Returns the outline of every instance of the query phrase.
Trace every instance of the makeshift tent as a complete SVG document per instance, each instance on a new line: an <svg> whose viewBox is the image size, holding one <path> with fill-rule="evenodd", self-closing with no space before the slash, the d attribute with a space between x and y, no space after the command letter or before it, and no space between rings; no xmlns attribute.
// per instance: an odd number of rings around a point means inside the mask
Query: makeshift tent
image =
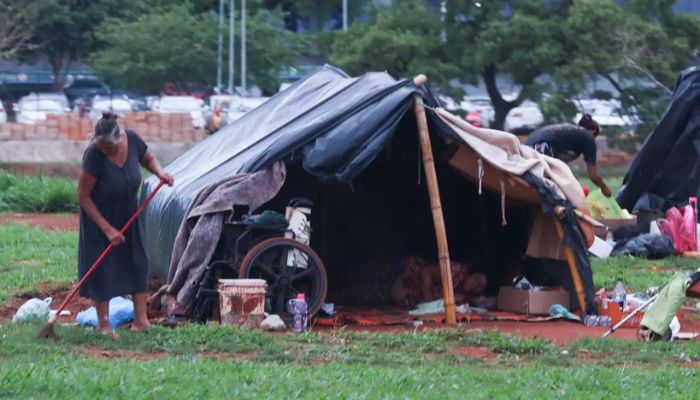
<svg viewBox="0 0 700 400"><path fill-rule="evenodd" d="M649 210L664 212L670 207L687 205L689 197L698 197L700 187L700 69L693 67L680 72L675 90L667 110L651 134L646 140L625 175L622 186L616 198L621 207L632 211Z"/></svg>
<svg viewBox="0 0 700 400"><path fill-rule="evenodd" d="M385 73L370 73L353 78L333 67L324 66L189 150L166 167L176 178L176 187L162 189L145 210L140 223L152 269L163 279L171 278L179 260L170 260L178 232L198 195L232 176L260 172L257 176L270 176L270 188L279 183L277 177L285 179L275 199L259 209L280 207L290 198L301 195L313 197L320 211L314 214L311 247L319 248L331 281L354 267L343 262L357 255L375 253L392 246L392 239L404 242L403 250L428 252L440 246L437 257L441 263L446 310L449 315L450 274L445 272L449 255L473 256L485 247L491 247L491 265L501 265L526 256L567 261L575 304L585 303L587 311L595 311L592 275L586 249L586 239L592 239L590 226L577 220L575 209L588 213L582 189L566 165L558 160L546 157L519 143L514 135L494 130L476 128L441 109L429 90L411 79L397 80ZM387 234L372 223L385 220L393 223ZM272 168L280 161L286 164L287 176ZM157 183L153 177L145 182L145 194ZM563 211L560 221L552 216L555 205ZM186 240L187 246L200 246L201 238ZM336 279L333 285L343 287L343 280ZM216 243L216 236L203 241ZM231 199L231 209L238 199Z"/></svg>

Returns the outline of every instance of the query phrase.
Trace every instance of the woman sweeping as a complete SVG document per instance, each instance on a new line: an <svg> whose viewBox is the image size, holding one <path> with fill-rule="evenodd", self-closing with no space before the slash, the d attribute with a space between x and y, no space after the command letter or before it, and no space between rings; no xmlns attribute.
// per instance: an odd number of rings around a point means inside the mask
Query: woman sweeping
<svg viewBox="0 0 700 400"><path fill-rule="evenodd" d="M84 152L81 173L78 186L78 195L80 206L80 224L78 262L78 270L80 279L109 244L115 245L113 250L80 290L80 295L92 299L96 304L98 320L98 332L117 338L109 322L109 299L126 294L132 294L135 315L131 330L141 332L151 327L147 318L147 279L148 261L136 227L132 227L124 236L118 231L135 212L138 206L137 193L141 184L141 166L146 168L169 185L173 186L173 177L164 171L148 149L146 144L135 132L122 130L117 123L117 116L106 111L94 127L93 143Z"/></svg>

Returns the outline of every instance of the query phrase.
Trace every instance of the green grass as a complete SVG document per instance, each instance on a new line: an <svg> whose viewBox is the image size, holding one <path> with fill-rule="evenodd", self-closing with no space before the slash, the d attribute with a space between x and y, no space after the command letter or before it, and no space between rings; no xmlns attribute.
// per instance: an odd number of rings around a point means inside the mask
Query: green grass
<svg viewBox="0 0 700 400"><path fill-rule="evenodd" d="M75 181L63 178L53 178L38 176L17 176L0 172L0 211L23 212L43 212L47 213L68 212L74 212L78 210L78 205L76 193L77 185Z"/></svg>
<svg viewBox="0 0 700 400"><path fill-rule="evenodd" d="M700 262L694 259L675 257L659 260L648 260L631 257L617 257L605 259L599 259L591 256L591 261L593 272L593 276L596 287L602 287L611 288L615 286L617 279L621 277L625 285L629 289L640 290L645 290L651 286L660 286L666 283L674 275L676 271L686 271L684 272L696 271L700 266ZM653 267L673 267L673 270L653 270Z"/></svg>
<svg viewBox="0 0 700 400"><path fill-rule="evenodd" d="M58 326L59 341L39 340L34 335L41 325L33 324L0 325L0 398L216 398L223 397L262 398L551 398L651 398L699 398L698 372L687 364L700 358L700 344L653 344L597 339L581 340L563 348L556 348L548 341L536 338L526 339L494 332L461 329L395 334L344 332L272 335L228 326L186 326L176 329L156 328L145 334L135 334L125 331L116 343L85 328ZM455 349L465 345L485 346L495 353L490 361L475 360L459 354Z"/></svg>
<svg viewBox="0 0 700 400"><path fill-rule="evenodd" d="M32 292L36 290L40 282L45 281L61 283L74 280L77 274L76 269L77 247L77 233L71 232L50 233L38 228L33 228L18 224L5 224L0 226L0 304L8 299L14 291Z"/></svg>

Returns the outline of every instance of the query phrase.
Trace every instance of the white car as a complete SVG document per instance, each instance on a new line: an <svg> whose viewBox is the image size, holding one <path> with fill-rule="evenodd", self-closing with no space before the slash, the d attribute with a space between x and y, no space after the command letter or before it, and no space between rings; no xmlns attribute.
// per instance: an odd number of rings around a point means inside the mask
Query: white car
<svg viewBox="0 0 700 400"><path fill-rule="evenodd" d="M227 125L236 120L244 116L245 114L259 106L269 99L269 97L234 97L230 100L228 113L222 122L222 126Z"/></svg>
<svg viewBox="0 0 700 400"><path fill-rule="evenodd" d="M117 98L112 99L108 98L95 98L92 102L89 117L92 120L97 120L101 118L103 112L112 112L120 117L124 115L125 113L133 111L132 103L127 99Z"/></svg>
<svg viewBox="0 0 700 400"><path fill-rule="evenodd" d="M201 100L190 96L163 96L158 103L156 111L160 113L189 113L192 118L194 128L199 129L203 129L205 126L205 120L202 108Z"/></svg>
<svg viewBox="0 0 700 400"><path fill-rule="evenodd" d="M572 122L577 123L581 118L583 113L589 113L600 126L603 131L607 128L631 128L638 124L637 118L634 116L625 115L619 112L620 107L619 102L612 100L581 100L578 105L579 111Z"/></svg>
<svg viewBox="0 0 700 400"><path fill-rule="evenodd" d="M510 110L505 121L504 130L509 131L520 128L529 128L533 129L544 123L544 118L537 104L531 101L525 101L520 105Z"/></svg>
<svg viewBox="0 0 700 400"><path fill-rule="evenodd" d="M36 100L51 100L59 103L66 112L70 112L70 107L68 99L63 93L43 92L37 93L31 93L28 95L21 98L19 102L20 107L23 101Z"/></svg>
<svg viewBox="0 0 700 400"><path fill-rule="evenodd" d="M2 102L0 102L0 123L6 123L7 121L7 114L3 106Z"/></svg>
<svg viewBox="0 0 700 400"><path fill-rule="evenodd" d="M53 100L35 99L22 100L18 105L17 116L17 122L24 124L33 124L46 119L48 114L65 114L66 112L64 108L57 102Z"/></svg>

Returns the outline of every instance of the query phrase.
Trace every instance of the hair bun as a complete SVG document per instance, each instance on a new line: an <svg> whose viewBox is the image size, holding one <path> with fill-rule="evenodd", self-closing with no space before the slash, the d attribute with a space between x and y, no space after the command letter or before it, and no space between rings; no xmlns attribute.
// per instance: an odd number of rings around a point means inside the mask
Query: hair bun
<svg viewBox="0 0 700 400"><path fill-rule="evenodd" d="M118 116L115 114L111 112L107 111L103 111L102 114L102 119L118 120Z"/></svg>

